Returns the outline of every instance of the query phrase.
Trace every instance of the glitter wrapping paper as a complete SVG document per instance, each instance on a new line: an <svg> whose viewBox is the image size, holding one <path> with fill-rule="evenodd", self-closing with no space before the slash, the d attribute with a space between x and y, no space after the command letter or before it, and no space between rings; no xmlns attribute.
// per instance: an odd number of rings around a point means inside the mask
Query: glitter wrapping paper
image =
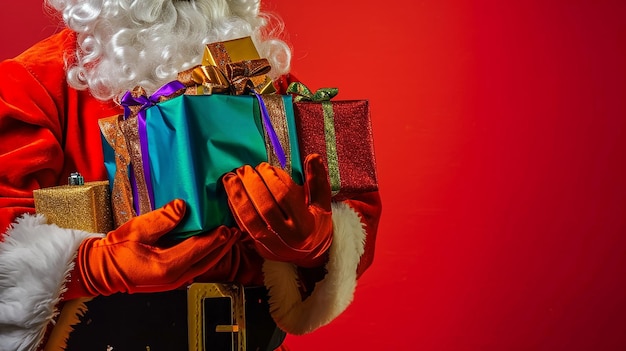
<svg viewBox="0 0 626 351"><path fill-rule="evenodd" d="M119 227L136 215L133 205L133 200L132 189L130 181L130 168L131 158L128 146L121 127L123 120L123 115L119 115L101 119L98 121L101 132L104 157L104 162L111 188L111 197L113 221L115 227Z"/></svg>
<svg viewBox="0 0 626 351"><path fill-rule="evenodd" d="M130 168L134 174L129 177L134 177L130 183L132 188L134 186L135 190L133 194L134 203L137 214L142 214L152 211L151 204L148 193L148 188L145 181L145 177L140 144L139 139L138 118L130 118L119 122L123 132L131 162L132 167Z"/></svg>
<svg viewBox="0 0 626 351"><path fill-rule="evenodd" d="M313 102L303 101L294 103L294 111L301 155L303 159L309 154L318 153L324 158L329 174L329 179L335 200L349 198L351 194L375 191L378 187L369 104L367 100L340 100L336 101Z"/></svg>
<svg viewBox="0 0 626 351"><path fill-rule="evenodd" d="M250 36L232 40L207 44L205 48L202 65L207 66L216 66L223 72L227 71L227 64L235 62L260 59L260 56ZM261 75L251 78L257 92L263 94L269 94L275 92L272 80L266 75Z"/></svg>
<svg viewBox="0 0 626 351"><path fill-rule="evenodd" d="M106 233L111 230L113 224L109 191L109 181L98 181L96 182L89 182L82 185L66 185L40 189L33 191L36 212L43 214L47 217L48 223L55 224L60 227L83 230L88 232L99 233Z"/></svg>

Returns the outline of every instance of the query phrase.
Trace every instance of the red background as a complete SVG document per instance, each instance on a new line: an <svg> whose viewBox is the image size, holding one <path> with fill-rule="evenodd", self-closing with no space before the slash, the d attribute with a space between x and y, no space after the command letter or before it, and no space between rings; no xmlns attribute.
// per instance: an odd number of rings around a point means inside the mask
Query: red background
<svg viewBox="0 0 626 351"><path fill-rule="evenodd" d="M383 2L322 0L311 2L266 0L263 7L283 17L294 51L293 71L313 88L338 85L341 98L366 98L371 101L381 192L384 204L375 264L360 281L355 301L336 322L307 336L287 338L292 350L626 350L626 121L626 4L622 1L523 1L399 0L386 7ZM40 0L24 0L0 14L3 37L1 59L12 56L56 28L42 12Z"/></svg>

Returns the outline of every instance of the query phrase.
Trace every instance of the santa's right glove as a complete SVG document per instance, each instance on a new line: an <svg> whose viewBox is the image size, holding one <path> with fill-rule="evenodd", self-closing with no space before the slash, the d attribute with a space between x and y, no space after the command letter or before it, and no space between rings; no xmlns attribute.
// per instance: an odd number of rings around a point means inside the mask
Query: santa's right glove
<svg viewBox="0 0 626 351"><path fill-rule="evenodd" d="M183 200L175 200L161 208L136 217L109 233L103 238L89 238L83 241L79 249L64 299L101 295L109 295L120 292L132 293L145 292L157 292L175 289L191 281L200 274L204 273L224 256L224 250L229 250L240 236L223 226L205 234L191 237L174 245L162 245L159 239L174 228L184 216L186 207Z"/></svg>

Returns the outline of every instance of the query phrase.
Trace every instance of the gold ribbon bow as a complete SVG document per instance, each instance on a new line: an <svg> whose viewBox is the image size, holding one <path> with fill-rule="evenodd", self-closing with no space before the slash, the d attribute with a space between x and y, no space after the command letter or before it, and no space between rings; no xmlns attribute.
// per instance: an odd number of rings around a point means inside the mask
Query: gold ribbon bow
<svg viewBox="0 0 626 351"><path fill-rule="evenodd" d="M209 66L199 65L190 69L183 71L178 74L177 79L184 84L188 88L185 94L196 95L196 94L203 95L209 95L215 93L225 93L229 92L230 84L228 80L222 72L215 66Z"/></svg>
<svg viewBox="0 0 626 351"><path fill-rule="evenodd" d="M194 93L194 88L198 88L195 93L209 95L215 93L223 93L230 92L235 95L242 95L257 87L253 79L266 74L272 69L267 59L255 59L229 63L225 67L226 72L222 72L217 66L211 66L199 65L185 71L179 73L177 79L189 88L187 94Z"/></svg>
<svg viewBox="0 0 626 351"><path fill-rule="evenodd" d="M231 87L233 90L235 95L241 95L247 92L247 89L254 89L256 84L252 81L253 77L261 76L268 73L271 69L271 67L267 59L256 59L254 60L248 60L230 63L226 64L226 75L232 85Z"/></svg>

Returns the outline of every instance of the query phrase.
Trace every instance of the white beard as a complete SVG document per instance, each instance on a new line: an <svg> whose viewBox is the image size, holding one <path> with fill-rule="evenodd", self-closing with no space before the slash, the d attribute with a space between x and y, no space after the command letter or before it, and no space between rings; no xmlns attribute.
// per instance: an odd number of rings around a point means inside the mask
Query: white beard
<svg viewBox="0 0 626 351"><path fill-rule="evenodd" d="M142 86L149 93L175 78L177 73L200 63L204 48L204 44L247 36L252 36L262 57L267 57L273 68L270 76L274 77L288 72L291 55L289 48L284 42L275 39L261 40L261 30L266 23L266 18L259 13L259 0L47 0L48 4L62 13L66 25L77 33L77 51L67 58L67 81L75 89L88 89L98 99L109 100L138 85Z"/></svg>

